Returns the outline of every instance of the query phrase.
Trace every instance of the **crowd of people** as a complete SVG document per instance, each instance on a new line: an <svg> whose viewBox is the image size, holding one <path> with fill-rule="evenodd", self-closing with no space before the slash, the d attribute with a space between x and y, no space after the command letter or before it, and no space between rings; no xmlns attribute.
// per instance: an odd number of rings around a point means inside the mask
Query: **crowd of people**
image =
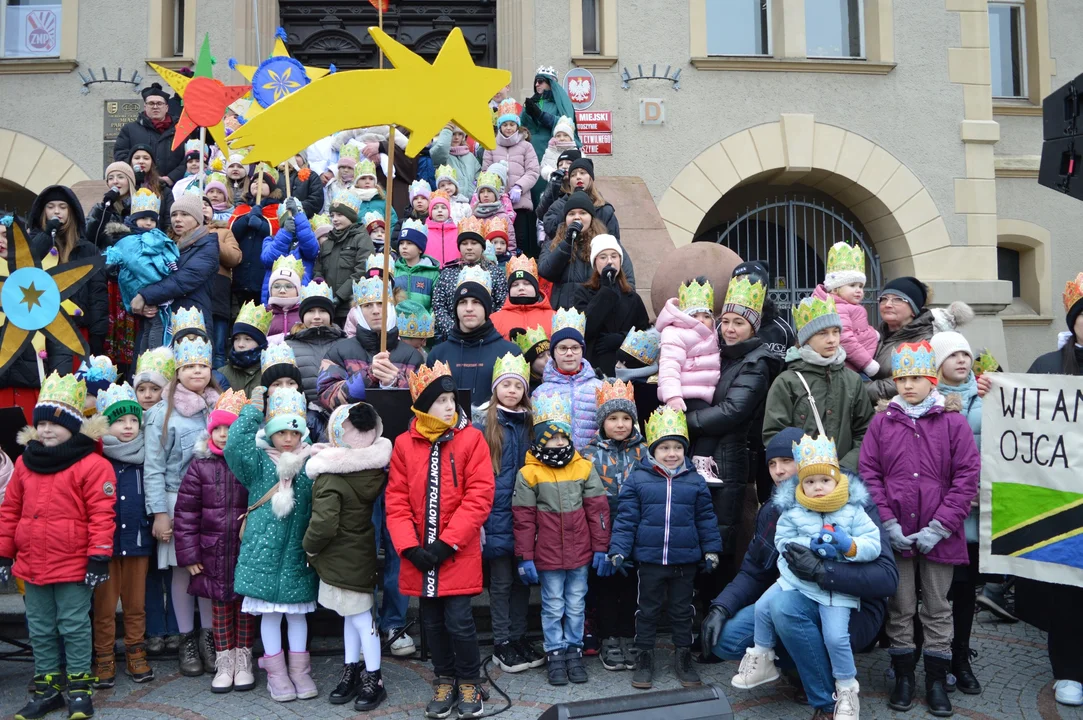
<svg viewBox="0 0 1083 720"><path fill-rule="evenodd" d="M981 693L969 640L978 597L1010 619L1003 578L981 576L976 565L981 397L996 363L956 331L973 315L962 302L932 309L929 289L915 277L896 278L881 290L876 328L863 304L866 260L861 248L838 242L827 255L825 281L786 318L768 297L769 269L757 260L738 265L719 304L710 280L690 275L653 321L639 294L615 210L597 190L592 162L579 153L569 105L552 69L540 68L526 104L501 96L492 103L498 147L484 152L455 125L441 131L417 161L398 153L389 168L386 127L352 130L324 139L280 168L242 165L241 157L190 139L175 153L170 99L157 85L144 91L144 114L120 134L104 197L86 214L69 187L43 189L28 216L0 223L0 247L7 257L12 222L26 228L32 254L46 267L104 253L107 265L69 299L91 355L80 359L51 340L27 350L0 376L0 404L22 406L31 416L16 463L0 457L0 580L18 579L36 663L33 694L17 718L39 718L66 705L70 717L90 717L92 688L113 687L117 674L115 608L124 610L124 670L138 684L155 679L148 659L173 653L183 675L211 674L210 692L251 691L262 667L269 696L279 702L317 698L308 649L308 615L321 606L342 616L344 664L328 701L372 711L387 699L380 654L409 656L408 597L415 597L435 677L428 717L481 717L487 695L470 599L488 589L494 661L507 674L542 667L551 685L589 682L584 654L649 690L657 674L655 635L668 605L675 678L685 687L701 683L694 661L741 660L732 686L749 689L788 675L820 719L856 720L861 705L854 655L886 641L895 679L887 706L903 712L916 704L916 665L924 664L925 704L939 717L953 714L949 692ZM1077 590L1053 585L1050 611L1073 632L1049 641L1059 702L1083 705L1083 676L1068 643L1081 634ZM1070 336L1061 351L1039 358L1031 372L1078 374L1083 360L1083 274L1066 300ZM542 647L527 639L531 584L540 585ZM392 428L381 393L413 411L408 425ZM395 211L385 218L385 188L391 182Z"/></svg>

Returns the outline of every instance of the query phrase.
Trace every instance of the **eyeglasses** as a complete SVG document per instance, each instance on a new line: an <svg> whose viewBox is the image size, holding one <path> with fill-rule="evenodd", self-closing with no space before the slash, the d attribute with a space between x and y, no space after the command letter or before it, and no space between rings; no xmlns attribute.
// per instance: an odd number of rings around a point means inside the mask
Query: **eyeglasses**
<svg viewBox="0 0 1083 720"><path fill-rule="evenodd" d="M148 101L144 103L146 107L163 107L167 105L167 103L158 101L150 102L152 101Z"/></svg>
<svg viewBox="0 0 1083 720"><path fill-rule="evenodd" d="M556 353L564 355L569 355L581 352L582 348L577 345L555 348L552 350Z"/></svg>
<svg viewBox="0 0 1083 720"><path fill-rule="evenodd" d="M880 305L884 306L907 305L906 301L896 296L889 295L885 295L880 297L878 301Z"/></svg>

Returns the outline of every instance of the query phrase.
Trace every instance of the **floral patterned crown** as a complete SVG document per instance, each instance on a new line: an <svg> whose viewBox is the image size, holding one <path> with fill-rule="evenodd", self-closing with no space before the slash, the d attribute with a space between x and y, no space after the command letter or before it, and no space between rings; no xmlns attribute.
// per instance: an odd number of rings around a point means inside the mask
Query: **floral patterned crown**
<svg viewBox="0 0 1083 720"><path fill-rule="evenodd" d="M71 374L61 376L54 370L41 384L37 404L60 405L75 410L81 418L86 398L86 385L84 381Z"/></svg>
<svg viewBox="0 0 1083 720"><path fill-rule="evenodd" d="M546 423L552 423L567 428L570 435L571 419L571 408L569 400L562 394L558 392L551 393L536 393L531 400L533 411L533 421L535 426Z"/></svg>
<svg viewBox="0 0 1083 720"><path fill-rule="evenodd" d="M359 214L362 200L358 194L349 189L342 189L335 194L332 203L332 212L335 206L342 206L351 209L354 214Z"/></svg>
<svg viewBox="0 0 1083 720"><path fill-rule="evenodd" d="M265 373L267 369L273 366L283 364L297 366L295 355L291 347L287 344L283 342L269 346L261 352L260 360L261 364L261 373Z"/></svg>
<svg viewBox="0 0 1083 720"><path fill-rule="evenodd" d="M234 415L239 415L244 406L247 404L247 398L244 390L237 390L228 389L221 394L215 406L215 410L225 411Z"/></svg>
<svg viewBox="0 0 1083 720"><path fill-rule="evenodd" d="M258 330L265 335L269 329L272 321L272 313L267 310L264 306L253 301L247 301L241 307L236 318L235 325L242 324L250 326Z"/></svg>
<svg viewBox="0 0 1083 720"><path fill-rule="evenodd" d="M922 377L937 378L937 370L935 354L931 345L928 341L922 341L918 343L902 343L895 350L892 356L892 378L911 377Z"/></svg>
<svg viewBox="0 0 1083 720"><path fill-rule="evenodd" d="M292 255L280 255L274 262L272 266L272 274L284 270L291 272L298 278L303 278L304 274L304 266L301 259Z"/></svg>
<svg viewBox="0 0 1083 720"><path fill-rule="evenodd" d="M315 214L310 219L310 224L314 231L315 230L321 227L331 226L331 220L329 215L321 214Z"/></svg>
<svg viewBox="0 0 1083 720"><path fill-rule="evenodd" d="M376 167L373 161L366 159L362 159L356 164L355 174L357 178L368 177L377 178L376 171Z"/></svg>
<svg viewBox="0 0 1083 720"><path fill-rule="evenodd" d="M830 296L825 299L810 296L801 300L799 304L793 308L793 315L795 326L798 332L807 325L818 318L830 315L837 315L837 309L834 300Z"/></svg>
<svg viewBox="0 0 1083 720"><path fill-rule="evenodd" d="M562 307L553 315L552 322L552 335L564 328L569 328L578 331L581 336L585 332L586 318L584 314L573 308L567 309Z"/></svg>
<svg viewBox="0 0 1083 720"><path fill-rule="evenodd" d="M839 464L835 441L825 436L814 438L806 433L799 442L793 442L792 447L793 457L798 466L798 475L800 479L815 475L827 475L839 479Z"/></svg>
<svg viewBox="0 0 1083 720"><path fill-rule="evenodd" d="M333 294L330 287L323 280L313 280L302 287L300 295L302 301L307 298L314 297L322 297L333 301Z"/></svg>
<svg viewBox="0 0 1083 720"><path fill-rule="evenodd" d="M354 306L359 307L366 304L373 303L382 302L384 282L380 277L366 277L352 283L353 301Z"/></svg>
<svg viewBox="0 0 1083 720"><path fill-rule="evenodd" d="M854 272L864 275L866 262L863 249L857 245L851 245L845 242L836 242L829 250L827 258L827 273Z"/></svg>
<svg viewBox="0 0 1083 720"><path fill-rule="evenodd" d="M679 437L688 440L688 431L687 420L684 412L663 406L654 411L649 418L646 427L646 438L648 445L652 446L657 442L665 438Z"/></svg>
<svg viewBox="0 0 1083 720"><path fill-rule="evenodd" d="M158 347L145 352L138 358L136 366L136 377L145 373L160 374L168 383L175 376L176 364L173 352L167 347Z"/></svg>
<svg viewBox="0 0 1083 720"><path fill-rule="evenodd" d="M348 142L340 148L339 156L340 160L343 158L355 160L355 163L360 160L361 154L361 149L356 143Z"/></svg>
<svg viewBox="0 0 1083 720"><path fill-rule="evenodd" d="M503 179L497 173L489 171L485 171L478 174L476 186L479 190L485 188L492 189L498 196L503 188Z"/></svg>
<svg viewBox="0 0 1083 720"><path fill-rule="evenodd" d="M548 345L549 339L543 327L539 325L527 329L523 332L516 335L513 340L519 347L524 354L536 346L542 343Z"/></svg>
<svg viewBox="0 0 1083 720"><path fill-rule="evenodd" d="M497 358L495 362L492 376L494 388L504 377L514 377L521 379L525 388L529 388L529 378L530 368L525 358L520 355L515 355L509 352L502 357Z"/></svg>
<svg viewBox="0 0 1083 720"><path fill-rule="evenodd" d="M446 165L441 165L436 169L435 176L437 186L443 180L449 180L458 186L458 178L456 169L453 166L445 164Z"/></svg>
<svg viewBox="0 0 1083 720"><path fill-rule="evenodd" d="M742 276L729 281L724 301L724 306L737 306L753 310L756 314L760 314L766 297L766 288L760 281L751 281L748 276Z"/></svg>
<svg viewBox="0 0 1083 720"><path fill-rule="evenodd" d="M464 266L458 274L456 286L457 287L469 282L478 284L485 288L490 294L492 291L492 282L491 273L478 265Z"/></svg>
<svg viewBox="0 0 1083 720"><path fill-rule="evenodd" d="M420 305L418 312L409 312L401 306L406 303L401 303L397 308L396 322L400 338L428 339L435 336L435 319L433 313L425 311Z"/></svg>
<svg viewBox="0 0 1083 720"><path fill-rule="evenodd" d="M206 334L206 326L203 314L197 307L182 308L174 312L171 319L170 334L175 337L184 331L189 330L196 330Z"/></svg>
<svg viewBox="0 0 1083 720"><path fill-rule="evenodd" d="M1069 312L1076 303L1083 298L1083 273L1079 273L1075 279L1067 282L1065 288L1063 295L1063 299L1065 311Z"/></svg>
<svg viewBox="0 0 1083 720"><path fill-rule="evenodd" d="M619 349L623 352L641 362L647 367L658 363L660 351L660 335L656 329L652 328L642 331L633 328L626 336Z"/></svg>
<svg viewBox="0 0 1083 720"><path fill-rule="evenodd" d="M211 344L200 337L188 336L177 343L174 349L177 367L182 368L189 365L203 365L207 367L212 367L212 361L213 349Z"/></svg>
<svg viewBox="0 0 1083 720"><path fill-rule="evenodd" d="M709 282L702 283L695 279L680 285L678 291L678 305L680 310L690 315L700 312L713 313L714 303L714 290Z"/></svg>
<svg viewBox="0 0 1083 720"><path fill-rule="evenodd" d="M532 276L537 282L538 276L538 270L536 260L525 255L514 256L508 260L506 267L506 273L509 286L515 279L524 279L523 274Z"/></svg>
<svg viewBox="0 0 1083 720"><path fill-rule="evenodd" d="M412 401L416 401L418 397L433 381L442 376L452 377L450 367L445 363L437 360L432 367L425 365L420 366L416 372L412 371L407 371L407 377Z"/></svg>
<svg viewBox="0 0 1083 720"><path fill-rule="evenodd" d="M150 212L159 213L161 205L161 199L154 193L146 188L139 188L132 197L131 204L131 213Z"/></svg>

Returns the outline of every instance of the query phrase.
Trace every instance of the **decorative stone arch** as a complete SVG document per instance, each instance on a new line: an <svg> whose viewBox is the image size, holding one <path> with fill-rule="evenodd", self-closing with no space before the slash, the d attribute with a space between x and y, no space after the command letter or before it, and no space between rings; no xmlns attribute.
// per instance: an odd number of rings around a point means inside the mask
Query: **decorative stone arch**
<svg viewBox="0 0 1083 720"><path fill-rule="evenodd" d="M862 223L879 255L885 278L910 275L937 277L954 256L947 228L933 198L914 173L888 151L857 134L835 126L817 122L812 114L782 114L779 121L742 130L709 147L690 163L675 178L657 206L674 244L679 247L691 243L704 228L700 226L708 212L725 194L736 187L757 182L785 185L798 182L829 194L848 207Z"/></svg>
<svg viewBox="0 0 1083 720"><path fill-rule="evenodd" d="M1053 314L1053 301L1051 263L1051 235L1048 230L1034 223L1015 219L997 219L997 246L1011 249L1019 253L1020 271L1020 298L1041 318L1051 318Z"/></svg>
<svg viewBox="0 0 1083 720"><path fill-rule="evenodd" d="M92 179L75 162L60 152L25 134L0 128L0 179L8 181L36 194L48 186L56 184L72 186L79 182Z"/></svg>

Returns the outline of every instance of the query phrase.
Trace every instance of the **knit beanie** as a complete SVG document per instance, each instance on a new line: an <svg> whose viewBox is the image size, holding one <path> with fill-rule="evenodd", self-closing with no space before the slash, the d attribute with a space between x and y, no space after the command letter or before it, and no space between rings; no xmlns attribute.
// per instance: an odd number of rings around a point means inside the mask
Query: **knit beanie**
<svg viewBox="0 0 1083 720"><path fill-rule="evenodd" d="M736 266L732 273L731 278L736 278L747 275L751 282L759 281L766 287L770 287L769 278L769 268L763 261L747 261L741 263Z"/></svg>
<svg viewBox="0 0 1083 720"><path fill-rule="evenodd" d="M291 262L275 262L268 280L267 287L269 292L276 281L283 280L289 282L297 292L299 297L302 285L302 277L296 273L296 269Z"/></svg>
<svg viewBox="0 0 1083 720"><path fill-rule="evenodd" d="M222 192L228 199L228 194L227 189L224 183L219 180L212 180L205 185L204 190L204 195L212 189L216 189Z"/></svg>
<svg viewBox="0 0 1083 720"><path fill-rule="evenodd" d="M456 289L455 294L455 304L466 298L474 298L484 306L486 320L492 313L492 298L488 289L482 284L478 282L466 281L459 284Z"/></svg>
<svg viewBox="0 0 1083 720"><path fill-rule="evenodd" d="M582 157L581 151L577 149L569 149L562 152L558 157L557 163L565 161L569 161L573 163Z"/></svg>
<svg viewBox="0 0 1083 720"><path fill-rule="evenodd" d="M581 157L573 161L568 171L569 176L577 169L585 169L593 180L595 177L595 173L593 161L589 158L583 157Z"/></svg>
<svg viewBox="0 0 1083 720"><path fill-rule="evenodd" d="M605 234L601 234L592 239L590 247L590 264L593 269L595 260L600 253L605 250L615 250L619 253L622 265L624 257L624 251L618 240L613 235ZM618 270L620 269L620 265L618 265Z"/></svg>
<svg viewBox="0 0 1083 720"><path fill-rule="evenodd" d="M410 184L408 192L409 201L412 203L415 198L419 196L427 198L431 196L432 190L427 181L423 179L417 179Z"/></svg>
<svg viewBox="0 0 1083 720"><path fill-rule="evenodd" d="M83 409L86 397L86 387L84 382L72 375L61 376L54 370L42 383L39 397L32 414L32 421L34 426L46 421L61 425L74 434L80 432L84 419Z"/></svg>
<svg viewBox="0 0 1083 720"><path fill-rule="evenodd" d="M539 325L529 330L522 328L512 328L508 334L509 339L519 347L528 364L532 364L541 354L550 351L550 341L543 328Z"/></svg>
<svg viewBox="0 0 1083 720"><path fill-rule="evenodd" d="M260 360L261 364L261 377L260 384L267 388L276 381L283 378L291 378L296 382L298 388L303 387L303 380L296 363L296 359L292 350L285 342L268 347L262 351Z"/></svg>
<svg viewBox="0 0 1083 720"><path fill-rule="evenodd" d="M961 351L967 353L973 360L974 354L969 343L963 335L954 331L935 333L930 342L935 355L936 369L938 373L942 365L953 353Z"/></svg>
<svg viewBox="0 0 1083 720"><path fill-rule="evenodd" d="M634 389L631 383L626 383L620 380L614 380L606 379L596 390L596 422L599 428L603 426L605 419L610 415L616 412L628 413L637 427L639 422L634 397Z"/></svg>
<svg viewBox="0 0 1083 720"><path fill-rule="evenodd" d="M781 458L794 459L794 454L793 445L799 444L804 434L802 429L794 427L785 427L773 436L765 447L765 460L769 463L772 459Z"/></svg>
<svg viewBox="0 0 1083 720"><path fill-rule="evenodd" d="M595 212L595 208L593 202L588 194L582 190L577 190L570 195L565 203L563 210L565 218L571 210L576 209L586 210L593 219Z"/></svg>
<svg viewBox="0 0 1083 720"><path fill-rule="evenodd" d="M358 449L370 446L381 436L383 428L381 420L373 407L365 402L341 405L332 412L327 425L328 440L333 447Z"/></svg>
<svg viewBox="0 0 1083 720"><path fill-rule="evenodd" d="M142 420L143 410L137 399L135 392L127 382L119 384L111 384L104 390L97 393L96 398L96 409L111 424L117 421L125 415L133 415L138 421Z"/></svg>
<svg viewBox="0 0 1083 720"><path fill-rule="evenodd" d="M434 378L418 395L413 403L413 407L417 410L424 413L428 413L436 399L442 394L449 392L455 392L456 388L454 379L448 375L439 375Z"/></svg>
<svg viewBox="0 0 1083 720"><path fill-rule="evenodd" d="M927 302L927 293L923 285L917 278L906 276L889 281L881 291L881 295L892 295L902 298L911 308L915 316L919 315Z"/></svg>
<svg viewBox="0 0 1083 720"><path fill-rule="evenodd" d="M335 313L334 301L326 284L319 278L313 278L307 285L302 288L301 301L299 308L299 315L303 323L305 314L312 309L321 308L327 311L328 315L333 318Z"/></svg>
<svg viewBox="0 0 1083 720"><path fill-rule="evenodd" d="M204 218L202 210L202 198L198 193L186 192L181 193L180 197L174 200L171 209L171 213L180 211L189 215L196 220L201 226L204 222Z"/></svg>
<svg viewBox="0 0 1083 720"><path fill-rule="evenodd" d="M399 236L399 242L405 240L417 246L423 255L427 248L427 234L428 230L426 224L420 221L410 219L403 221Z"/></svg>
<svg viewBox="0 0 1083 720"><path fill-rule="evenodd" d="M129 183L128 197L136 193L136 180L134 170L131 165L125 162L113 162L106 167L105 174L106 179L112 172L120 172L128 179Z"/></svg>

